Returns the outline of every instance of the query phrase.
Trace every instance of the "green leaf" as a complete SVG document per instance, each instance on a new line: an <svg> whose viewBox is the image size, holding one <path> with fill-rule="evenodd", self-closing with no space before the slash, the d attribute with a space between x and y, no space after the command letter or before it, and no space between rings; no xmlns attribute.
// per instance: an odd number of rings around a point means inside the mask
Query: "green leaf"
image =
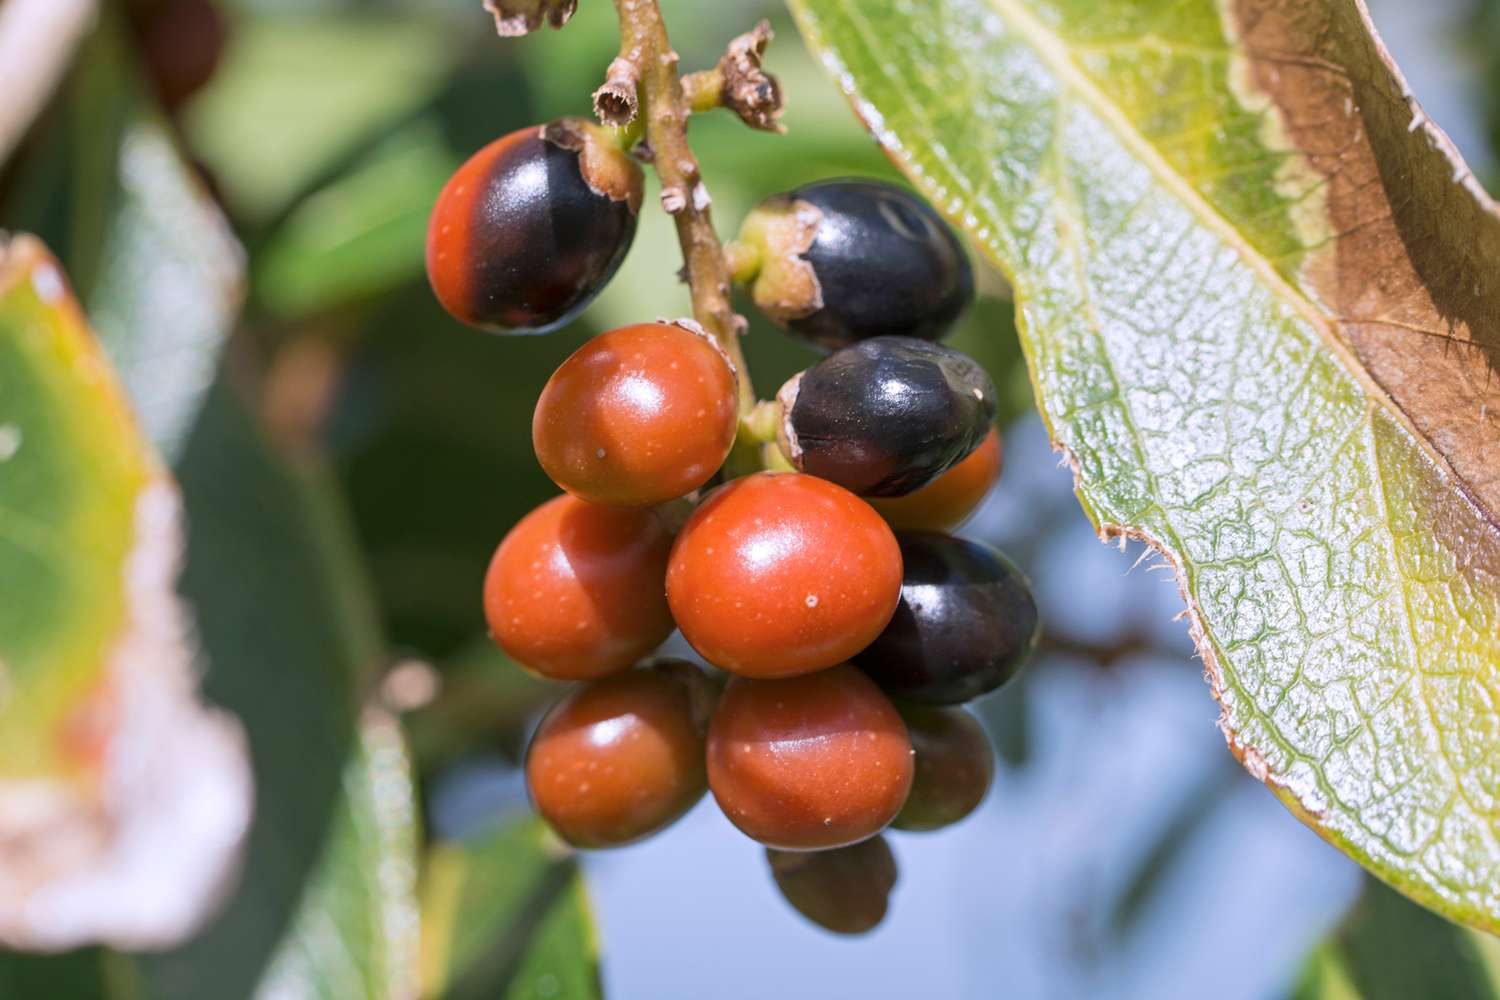
<svg viewBox="0 0 1500 1000"><path fill-rule="evenodd" d="M1500 943L1425 912L1374 880L1369 880L1364 895L1347 921L1313 954L1297 991L1295 1000L1406 1000L1417 996L1427 1000L1479 1000L1500 996L1495 959Z"/></svg>
<svg viewBox="0 0 1500 1000"><path fill-rule="evenodd" d="M0 247L0 590L7 596L0 604L0 942L51 950L91 941L160 946L186 935L218 897L249 821L249 778L241 731L233 721L198 704L189 620L173 592L181 545L181 503L175 486L139 429L57 263L35 238L22 236Z"/></svg>
<svg viewBox="0 0 1500 1000"><path fill-rule="evenodd" d="M398 724L386 714L371 710L361 725L361 744L345 769L341 799L322 859L309 882L295 920L255 995L270 1000L405 1000L416 995L418 920L415 892L417 843L412 775Z"/></svg>
<svg viewBox="0 0 1500 1000"><path fill-rule="evenodd" d="M353 169L300 202L268 242L259 260L258 296L276 315L295 316L373 295L422 276L427 223L438 192L460 162L448 148L435 121L422 119L381 143Z"/></svg>
<svg viewBox="0 0 1500 1000"><path fill-rule="evenodd" d="M602 996L595 939L586 895L576 863L536 819L513 823L472 841L439 843L432 849L423 878L423 995L453 1000L505 997L509 1000L594 1000Z"/></svg>
<svg viewBox="0 0 1500 1000"><path fill-rule="evenodd" d="M890 155L1013 278L1023 342L1043 416L1076 471L1078 496L1103 536L1142 536L1176 568L1232 750L1310 826L1405 893L1455 919L1500 931L1500 400L1493 370L1500 358L1500 215L1405 91L1355 0L1303 4L1172 0L791 0L804 34Z"/></svg>
<svg viewBox="0 0 1500 1000"><path fill-rule="evenodd" d="M233 42L213 82L190 106L185 123L186 135L216 176L236 214L259 224L273 218L363 141L424 105L435 93L462 47L430 18L378 16L367 12L356 18L286 14L243 18L236 26Z"/></svg>
<svg viewBox="0 0 1500 1000"><path fill-rule="evenodd" d="M242 877L222 912L193 940L170 952L139 959L152 1000L194 1000L207 996L252 996L274 957L288 948L311 885L320 884L320 868L339 836L341 810L347 812L348 764L358 747L357 718L384 650L343 512L315 466L291 460L272 446L236 394L221 380L211 395L178 465L191 528L182 591L193 604L210 662L204 689L245 721L256 778L256 813L249 837ZM352 926L347 928L351 940L366 940Z"/></svg>
<svg viewBox="0 0 1500 1000"><path fill-rule="evenodd" d="M245 286L244 256L219 208L180 149L172 130L147 98L117 17L107 14L82 51L58 113L44 122L20 163L4 215L9 225L42 233L69 265L71 276L148 436L169 462L176 459L217 370L222 347L239 317Z"/></svg>

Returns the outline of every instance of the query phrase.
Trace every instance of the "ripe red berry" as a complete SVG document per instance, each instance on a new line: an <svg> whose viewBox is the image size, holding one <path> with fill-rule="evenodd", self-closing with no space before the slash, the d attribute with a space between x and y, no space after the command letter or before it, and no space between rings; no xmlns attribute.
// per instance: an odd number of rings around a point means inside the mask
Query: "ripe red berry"
<svg viewBox="0 0 1500 1000"><path fill-rule="evenodd" d="M531 740L525 766L529 791L539 813L563 839L578 847L597 848L622 845L659 831L698 802L706 788L705 733L715 694L712 682L694 665L671 660L579 686L549 711Z"/></svg>
<svg viewBox="0 0 1500 1000"><path fill-rule="evenodd" d="M563 489L590 502L628 506L657 504L682 496L705 483L723 463L734 440L738 423L735 373L720 348L706 335L679 324L645 323L615 329L593 338L565 361L547 382L537 403L532 426L534 450L544 470Z"/></svg>
<svg viewBox="0 0 1500 1000"><path fill-rule="evenodd" d="M898 870L895 858L885 838L876 836L859 843L838 849L811 852L766 849L766 855L777 887L790 904L808 919L834 933L852 935L865 933L875 928L887 913L889 895L897 880Z"/></svg>
<svg viewBox="0 0 1500 1000"><path fill-rule="evenodd" d="M730 672L753 678L787 677L834 666L860 651L885 629L899 601L902 569L899 547L892 532L868 504L833 483L802 474L762 472L731 482L712 493L685 524L673 549L666 585L672 612L684 636L706 660Z"/></svg>
<svg viewBox="0 0 1500 1000"><path fill-rule="evenodd" d="M462 322L485 329L540 332L568 322L594 298L618 268L634 236L643 183L640 168L587 121L567 118L515 131L485 146L457 170L440 193L429 223L426 252L427 271L434 293L447 311Z"/></svg>
<svg viewBox="0 0 1500 1000"><path fill-rule="evenodd" d="M765 845L792 850L815 850L852 844L884 830L904 804L913 780L912 747L903 721L890 702L869 679L850 666L843 665L799 677L763 681L731 680L713 717L708 734L707 760L709 785L722 811L744 833Z"/></svg>
<svg viewBox="0 0 1500 1000"><path fill-rule="evenodd" d="M560 680L590 680L627 668L666 639L673 627L664 592L664 578L672 539L666 527L652 510L602 507L564 494L545 503L523 518L501 542L492 560L484 584L484 609L492 636L513 659L538 674Z"/></svg>
<svg viewBox="0 0 1500 1000"><path fill-rule="evenodd" d="M998 431L992 428L984 441L967 457L925 486L904 496L866 498L872 507L897 531L952 531L963 523L980 504L999 476L1002 463L1002 450Z"/></svg>
<svg viewBox="0 0 1500 1000"><path fill-rule="evenodd" d="M994 777L994 753L987 735L977 719L965 709L908 706L901 711L914 749L915 773L911 793L892 825L896 829L911 831L931 831L949 826L968 816L981 803Z"/></svg>

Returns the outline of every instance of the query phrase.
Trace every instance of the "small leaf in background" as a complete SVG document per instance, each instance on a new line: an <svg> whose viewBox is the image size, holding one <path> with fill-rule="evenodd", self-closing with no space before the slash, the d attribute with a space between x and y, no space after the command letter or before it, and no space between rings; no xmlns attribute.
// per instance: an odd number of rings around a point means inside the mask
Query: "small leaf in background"
<svg viewBox="0 0 1500 1000"><path fill-rule="evenodd" d="M1024 346L1050 433L1075 464L1080 499L1103 535L1147 538L1177 567L1232 750L1301 817L1381 877L1452 918L1500 931L1500 459L1500 270L1500 215L1406 93L1355 0L1314 4L1236 3L1227 14L1208 0L792 0L805 35L893 159L1013 278Z"/></svg>
<svg viewBox="0 0 1500 1000"><path fill-rule="evenodd" d="M57 264L37 240L22 235L0 249L0 574L6 599L0 606L0 941L26 948L61 949L96 940L131 947L160 947L185 937L221 898L250 818L250 779L242 732L233 720L198 703L191 622L173 592L182 546L181 504L177 489L144 438Z"/></svg>
<svg viewBox="0 0 1500 1000"><path fill-rule="evenodd" d="M363 13L358 18L288 14L247 19L237 24L223 65L211 85L195 99L185 118L186 135L219 181L235 217L262 224L280 212L356 146L403 116L414 112L433 97L461 48L441 25L418 17L396 18Z"/></svg>
<svg viewBox="0 0 1500 1000"><path fill-rule="evenodd" d="M1294 997L1298 1000L1485 1000L1500 996L1500 941L1448 922L1421 909L1374 879L1368 879L1362 898L1343 924L1317 949L1308 964Z"/></svg>
<svg viewBox="0 0 1500 1000"><path fill-rule="evenodd" d="M424 875L422 973L424 996L454 1000L504 997L508 1000L594 1000L602 996L592 920L578 865L537 820L517 821L469 841L437 843L431 851Z"/></svg>
<svg viewBox="0 0 1500 1000"><path fill-rule="evenodd" d="M273 957L291 946L299 913L338 832L349 763L359 746L357 717L382 656L381 638L341 508L314 467L292 462L274 449L234 391L222 379L213 390L179 464L190 529L182 591L193 605L209 661L205 692L244 719L255 771L257 808L247 848L243 875L223 911L197 937L173 951L139 959L146 995L155 1000L200 1000L205 997L249 997L261 986ZM370 916L337 929L354 941L380 921Z"/></svg>
<svg viewBox="0 0 1500 1000"><path fill-rule="evenodd" d="M409 1000L417 995L418 949L418 917L416 897L417 830L411 769L398 723L390 717L372 708L361 722L360 745L346 766L338 809L320 862L308 882L298 913L255 996L264 1000Z"/></svg>
<svg viewBox="0 0 1500 1000"><path fill-rule="evenodd" d="M188 163L169 125L148 99L116 18L106 17L86 43L56 114L39 124L37 137L19 161L15 188L0 208L0 226L37 227L50 235L69 267L105 350L120 376L147 435L169 463L175 461L213 379L225 341L239 319L245 291L245 255L195 168Z"/></svg>
<svg viewBox="0 0 1500 1000"><path fill-rule="evenodd" d="M220 350L238 320L244 294L244 256L217 205L182 158L163 124L151 115L140 115L126 128L118 152L118 196L105 233L98 277L89 301L89 311L150 438L171 460L177 456L217 372Z"/></svg>
<svg viewBox="0 0 1500 1000"><path fill-rule="evenodd" d="M436 121L424 117L389 136L348 172L300 202L266 244L259 261L258 299L275 315L291 318L376 294L423 277L427 222L437 195L460 160L448 147Z"/></svg>

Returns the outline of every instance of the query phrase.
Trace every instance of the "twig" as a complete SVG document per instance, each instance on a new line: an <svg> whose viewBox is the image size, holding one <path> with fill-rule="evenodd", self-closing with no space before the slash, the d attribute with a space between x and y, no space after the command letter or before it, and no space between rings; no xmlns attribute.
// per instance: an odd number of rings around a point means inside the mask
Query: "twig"
<svg viewBox="0 0 1500 1000"><path fill-rule="evenodd" d="M94 21L98 5L97 0L4 0L0 5L0 62L5 82L3 98L0 102L0 161L4 161L23 137L36 115L41 111L63 75L80 40Z"/></svg>
<svg viewBox="0 0 1500 1000"><path fill-rule="evenodd" d="M645 116L646 136L661 183L663 208L674 217L691 293L694 319L720 343L736 368L739 385L739 408L742 415L748 414L756 401L739 341L747 323L733 311L730 299L730 277L724 254L712 224L709 195L701 179L699 167L688 143L686 131L690 111L677 69L678 56L672 49L656 0L615 0L622 41L621 56L633 55L640 72L638 94Z"/></svg>

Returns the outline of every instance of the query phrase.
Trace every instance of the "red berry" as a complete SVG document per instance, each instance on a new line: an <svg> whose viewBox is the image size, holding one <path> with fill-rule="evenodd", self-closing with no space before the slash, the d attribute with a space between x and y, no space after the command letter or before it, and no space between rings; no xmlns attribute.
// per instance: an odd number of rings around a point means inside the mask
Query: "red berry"
<svg viewBox="0 0 1500 1000"><path fill-rule="evenodd" d="M859 843L838 849L812 852L765 849L776 886L790 904L808 919L834 933L852 935L865 933L875 928L883 919L887 911L889 895L897 880L898 870L894 856L885 838L877 836Z"/></svg>
<svg viewBox="0 0 1500 1000"><path fill-rule="evenodd" d="M925 486L904 496L867 498L871 505L894 529L909 531L952 531L964 522L982 501L999 476L1002 462L1002 450L998 432L992 428L985 440L968 456Z"/></svg>
<svg viewBox="0 0 1500 1000"><path fill-rule="evenodd" d="M712 682L696 667L674 660L581 685L550 710L533 737L525 759L528 788L539 813L563 839L576 846L590 848L618 846L654 833L678 818L698 801L705 790L705 732L714 694Z"/></svg>
<svg viewBox="0 0 1500 1000"><path fill-rule="evenodd" d="M723 353L708 337L678 324L644 323L615 329L593 338L565 361L543 388L532 423L533 446L544 470L563 489L590 502L630 506L656 504L680 497L705 483L723 463L734 440L738 424L735 374Z"/></svg>
<svg viewBox="0 0 1500 1000"><path fill-rule="evenodd" d="M664 579L671 543L669 531L652 510L602 507L565 495L546 502L522 519L501 542L492 560L484 584L484 610L493 637L513 659L540 675L562 680L590 680L624 669L659 645L672 631L672 621L664 593Z"/></svg>
<svg viewBox="0 0 1500 1000"><path fill-rule="evenodd" d="M994 772L994 754L987 735L977 719L966 710L955 708L926 708L911 706L901 710L914 749L915 773L911 793L892 826L905 831L932 831L951 825L966 817L980 804L992 783Z"/></svg>
<svg viewBox="0 0 1500 1000"><path fill-rule="evenodd" d="M684 526L673 549L666 585L672 612L685 637L707 661L736 674L756 678L786 677L830 667L859 652L879 635L893 615L900 597L902 566L899 547L889 527L864 501L833 483L802 474L762 472L731 482L710 495Z"/></svg>
<svg viewBox="0 0 1500 1000"><path fill-rule="evenodd" d="M708 781L721 810L744 833L765 845L792 850L814 850L848 845L879 833L896 816L909 794L913 777L912 747L904 724L892 704L871 681L853 667L845 665L799 677L762 681L731 679L710 724L707 752Z"/></svg>

